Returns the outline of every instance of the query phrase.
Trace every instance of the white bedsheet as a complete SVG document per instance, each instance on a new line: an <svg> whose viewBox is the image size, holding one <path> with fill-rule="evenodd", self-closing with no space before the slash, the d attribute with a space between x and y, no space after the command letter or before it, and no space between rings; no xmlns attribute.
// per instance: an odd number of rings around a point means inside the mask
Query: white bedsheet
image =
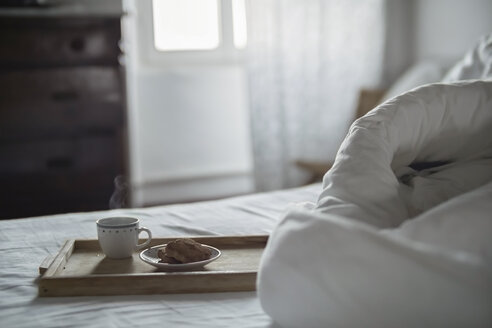
<svg viewBox="0 0 492 328"><path fill-rule="evenodd" d="M155 237L186 236L269 234L290 203L314 201L321 190L321 186L317 184L300 188L215 201L141 209L131 209L86 213L79 213L23 219L0 221L0 327L194 327L269 327L272 321L261 308L255 292L137 296L46 298L37 298L38 266L47 255L55 256L66 239L97 238L95 221L103 216L122 215L136 216L141 219L142 225L151 229Z"/></svg>

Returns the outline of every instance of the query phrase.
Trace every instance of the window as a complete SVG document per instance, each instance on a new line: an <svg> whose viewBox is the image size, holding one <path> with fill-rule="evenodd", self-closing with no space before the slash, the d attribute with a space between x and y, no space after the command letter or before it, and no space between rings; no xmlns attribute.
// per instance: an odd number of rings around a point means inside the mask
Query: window
<svg viewBox="0 0 492 328"><path fill-rule="evenodd" d="M244 0L232 0L232 10L233 26L234 40L234 44L236 48L241 49L245 48L247 44L247 34L246 15L245 4Z"/></svg>
<svg viewBox="0 0 492 328"><path fill-rule="evenodd" d="M153 25L154 45L157 50L162 52L179 51L213 50L226 46L231 42L236 49L242 49L246 46L247 40L245 5L244 0L153 0ZM228 36L232 35L232 41Z"/></svg>

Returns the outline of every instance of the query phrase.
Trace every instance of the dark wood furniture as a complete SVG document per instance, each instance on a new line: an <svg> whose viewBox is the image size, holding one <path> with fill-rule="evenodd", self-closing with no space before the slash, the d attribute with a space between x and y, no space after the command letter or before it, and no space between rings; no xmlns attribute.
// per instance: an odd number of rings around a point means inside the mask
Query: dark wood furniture
<svg viewBox="0 0 492 328"><path fill-rule="evenodd" d="M0 9L0 219L23 217L68 212L108 209L115 176L126 174L126 122L124 79L120 48L121 32L120 25L121 11L97 13L79 8L75 11L59 3L59 7L44 8Z"/></svg>

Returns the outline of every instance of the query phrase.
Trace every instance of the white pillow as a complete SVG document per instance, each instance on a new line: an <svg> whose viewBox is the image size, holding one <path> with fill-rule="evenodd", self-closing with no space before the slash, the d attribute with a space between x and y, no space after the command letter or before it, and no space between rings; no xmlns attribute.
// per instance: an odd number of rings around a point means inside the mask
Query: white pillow
<svg viewBox="0 0 492 328"><path fill-rule="evenodd" d="M480 79L492 79L492 33L481 38L475 47L465 54L465 56L453 66L441 81L447 83L461 80Z"/></svg>
<svg viewBox="0 0 492 328"><path fill-rule="evenodd" d="M419 86L431 83L439 82L442 77L443 72L441 67L436 63L428 61L423 61L412 66L401 75L393 84L388 90L383 97L382 102L399 95L412 89Z"/></svg>

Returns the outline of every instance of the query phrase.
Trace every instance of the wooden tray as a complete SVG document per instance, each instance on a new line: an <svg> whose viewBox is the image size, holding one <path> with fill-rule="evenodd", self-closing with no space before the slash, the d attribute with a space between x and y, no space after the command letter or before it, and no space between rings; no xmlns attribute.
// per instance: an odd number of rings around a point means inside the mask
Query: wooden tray
<svg viewBox="0 0 492 328"><path fill-rule="evenodd" d="M102 252L97 240L68 240L51 262L43 261L40 267L39 296L78 296L101 295L157 294L176 293L200 293L234 291L253 291L256 287L256 279L260 258L269 236L257 236L190 237L198 242L216 247L221 250L222 254L217 260L196 271L164 272L142 261L139 257L139 252L135 253L132 258L117 260L107 259ZM154 238L149 247L167 243L176 238Z"/></svg>

